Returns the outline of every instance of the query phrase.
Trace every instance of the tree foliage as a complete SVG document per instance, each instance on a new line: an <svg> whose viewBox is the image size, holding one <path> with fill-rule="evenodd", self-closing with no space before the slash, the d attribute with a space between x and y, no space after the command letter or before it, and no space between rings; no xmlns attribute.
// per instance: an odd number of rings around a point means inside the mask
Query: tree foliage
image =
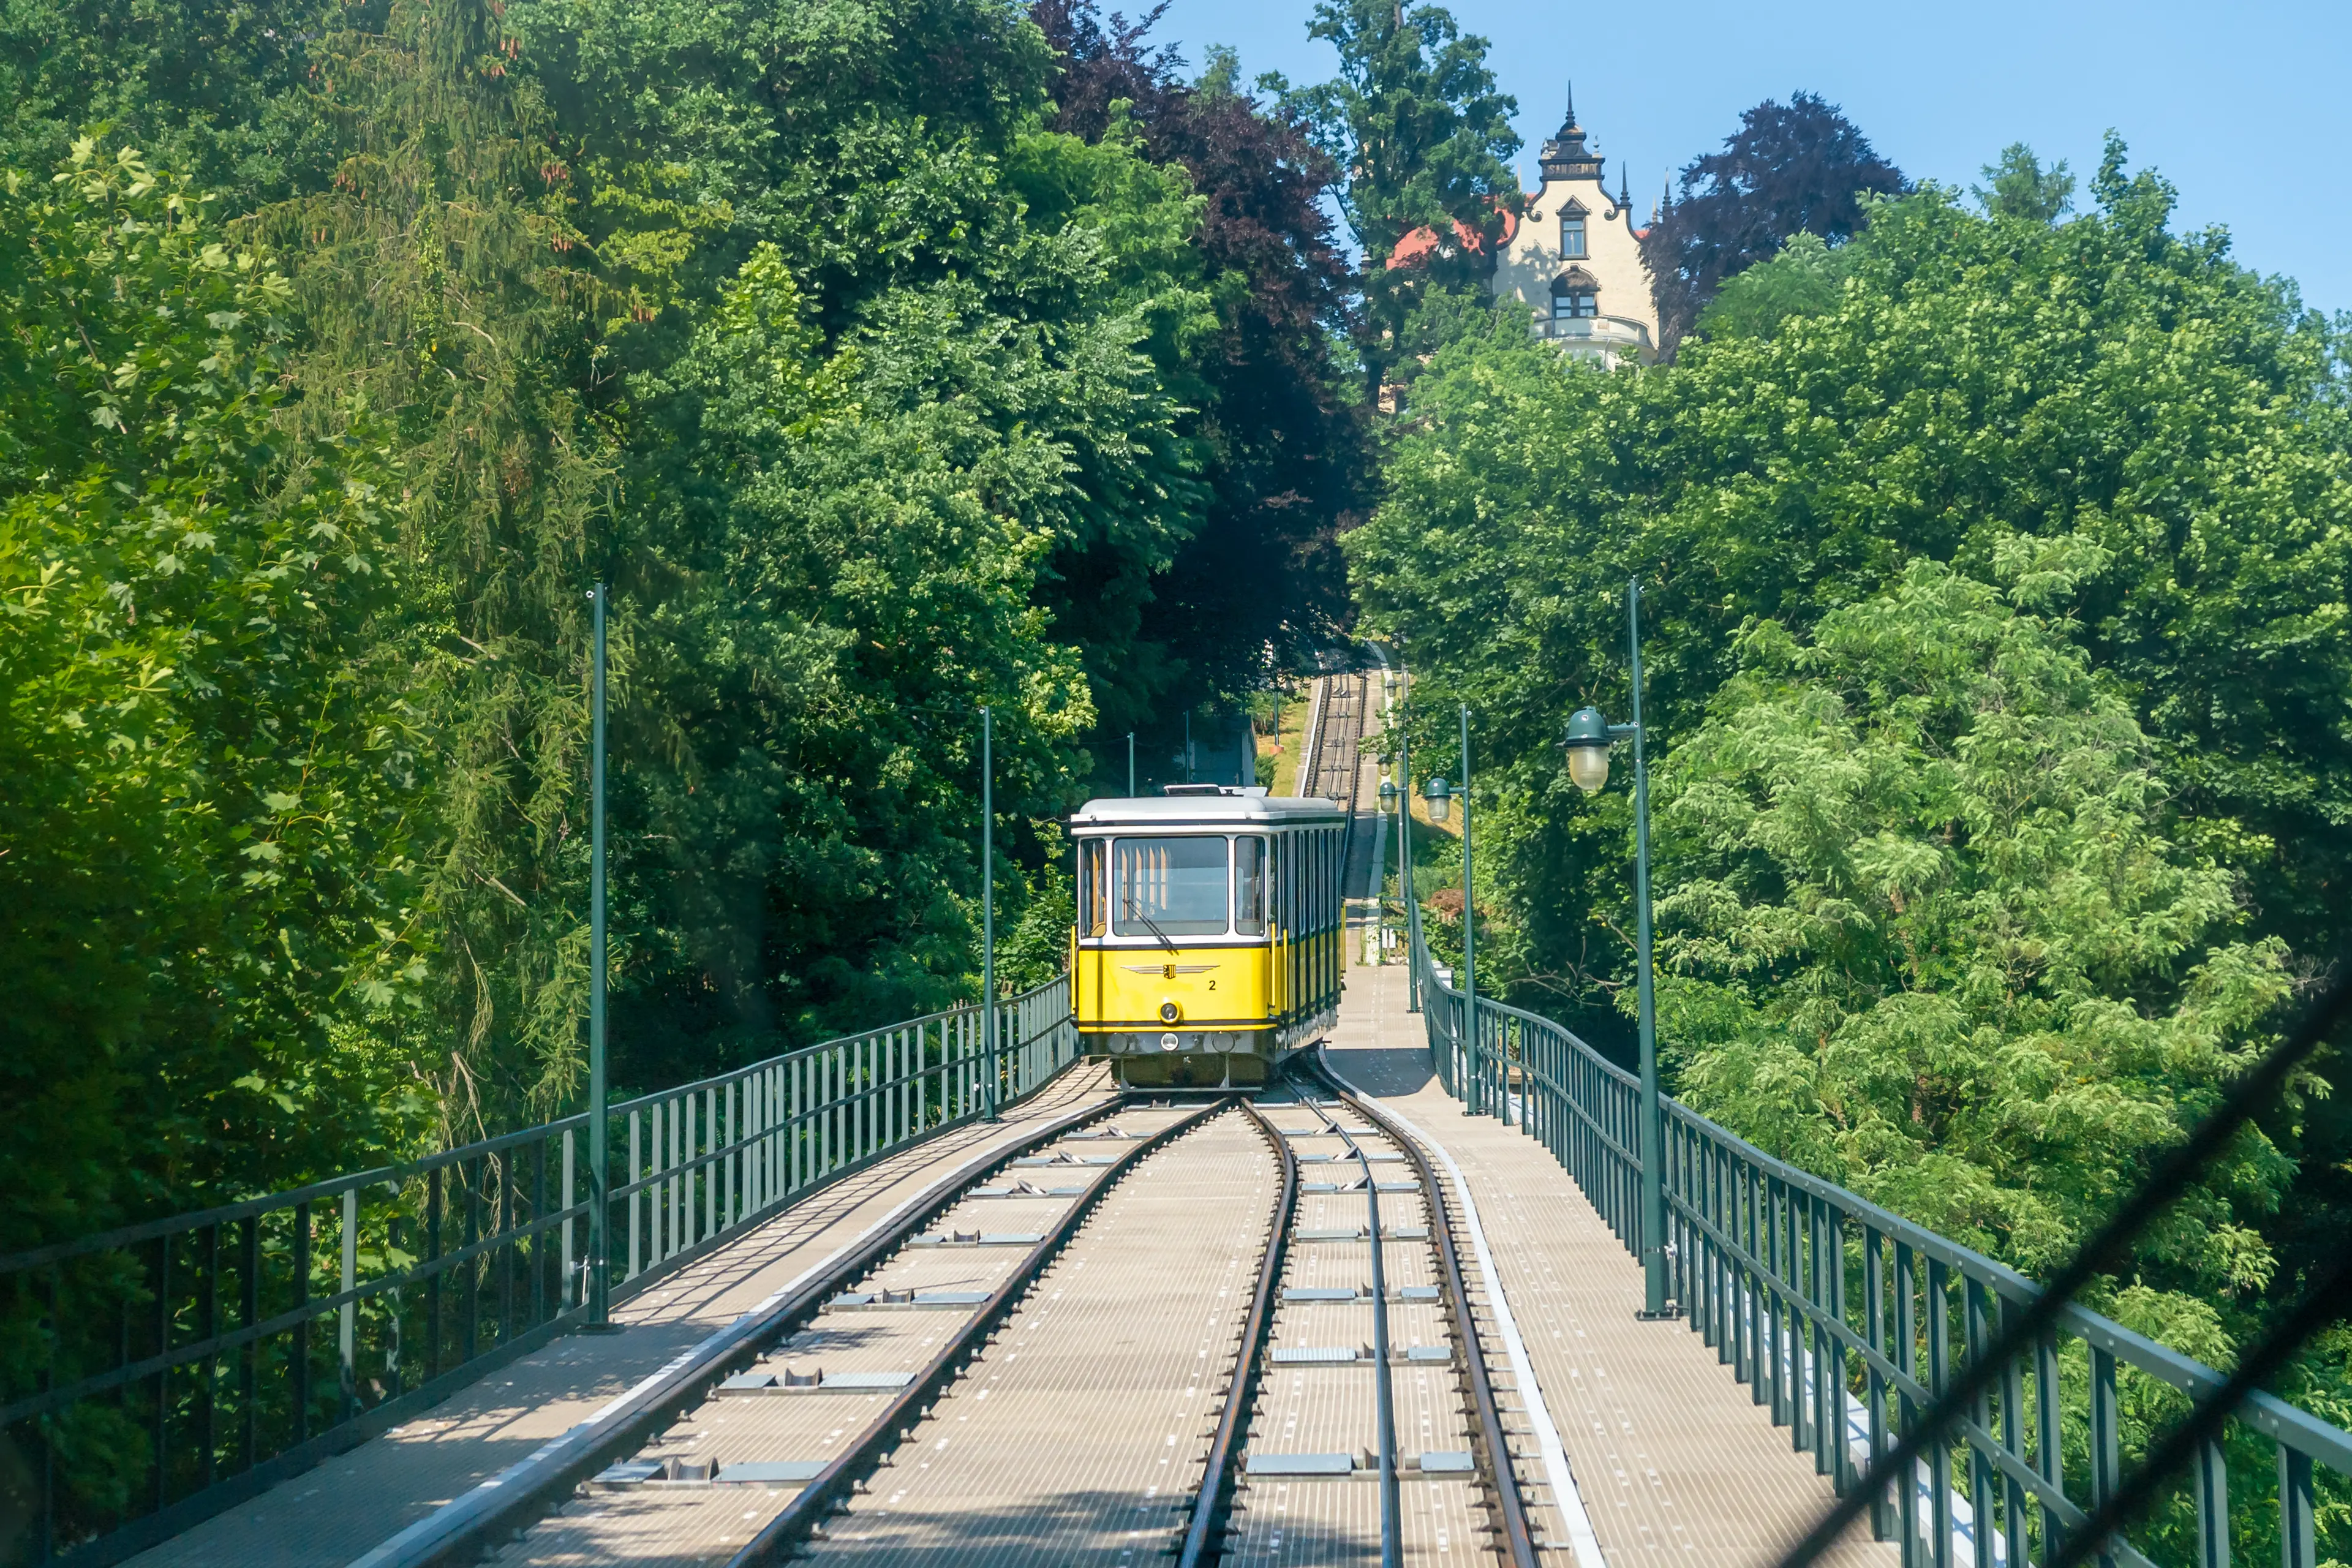
<svg viewBox="0 0 2352 1568"><path fill-rule="evenodd" d="M1823 278L1822 253L1801 246L1769 265L1808 303L1764 331L1727 331L1690 342L1676 364L1638 374L1598 375L1503 335L1471 336L1447 350L1417 384L1418 419L1389 468L1387 502L1349 544L1360 596L1444 685L1471 696L1512 780L1493 831L1524 897L1532 969L1561 978L1616 970L1612 937L1586 920L1608 882L1591 882L1611 797L1582 807L1563 793L1553 731L1564 710L1589 694L1622 710L1623 581L1644 576L1650 714L1667 744L1695 727L1732 668L1736 631L1752 615L1805 630L1824 612L1881 590L1923 556L1990 582L1996 562L2023 550L2095 666L2117 680L2158 751L2171 835L2246 876L2254 928L2316 958L2347 935L2340 890L2351 868L2351 629L2346 626L2348 480L2341 364L2326 323L2302 311L2291 289L2233 266L2222 237L2168 234L2169 191L2150 174L2126 175L2116 146L2098 184L2099 209L2059 226L1973 216L1934 189L1884 205Z"/></svg>
<svg viewBox="0 0 2352 1568"><path fill-rule="evenodd" d="M1662 772L1661 1026L1680 1061L1682 1091L1695 1106L1778 1152L2031 1274L2047 1274L2124 1194L2148 1152L2175 1142L2263 1041L2259 1026L2287 989L2279 943L2232 940L2243 912L2227 869L2165 841L2154 751L2127 705L2057 626L1940 563L1916 561L1889 591L1824 615L1806 639L1770 619L1750 623L1737 638L1738 668ZM2139 1244L2138 1267L2189 1305L2258 1294L2275 1269L2269 1249L2244 1222L2274 1209L2291 1167L2257 1136ZM2011 600L2036 591L2026 554L2005 560Z"/></svg>
<svg viewBox="0 0 2352 1568"><path fill-rule="evenodd" d="M381 1041L415 998L419 794L432 777L390 607L396 585L397 467L360 409L341 439L294 454L278 433L292 290L269 255L231 242L211 205L123 151L82 141L54 182L9 176L0 207L0 381L10 410L0 447L0 956L15 980L0 1025L0 1069L14 1114L0 1150L0 1181L11 1194L0 1248L27 1245L89 1219L384 1149L414 1131L419 1108Z"/></svg>
<svg viewBox="0 0 2352 1568"><path fill-rule="evenodd" d="M1269 647L1285 667L1346 616L1344 572L1334 541L1360 510L1369 460L1360 405L1345 397L1337 353L1356 324L1349 268L1320 202L1338 172L1307 121L1279 103L1263 103L1237 84L1238 66L1227 51L1194 84L1182 81L1174 54L1144 42L1162 6L1136 23L1101 24L1091 5L1044 0L1032 12L1064 62L1051 126L1093 143L1130 122L1150 159L1185 168L1202 204L1199 241L1216 330L1197 343L1184 365L1194 427L1205 443L1208 502L1198 531L1179 551L1141 619L1144 638L1181 653L1199 686L1226 697L1263 682ZM1135 713L1106 704L1104 729L1124 728Z"/></svg>
<svg viewBox="0 0 2352 1568"><path fill-rule="evenodd" d="M615 1077L650 1085L967 994L977 982L980 706L995 719L1002 931L1052 893L1050 819L1083 787L1092 726L1143 727L1249 681L1339 612L1330 540L1356 503L1362 426L1332 355L1349 318L1319 191L1329 172L1298 120L1115 47L1087 59L998 0L861 0L811 8L743 0L687 10L520 0L323 7L259 18L200 1L30 0L11 9L0 153L16 165L7 273L9 592L22 626L0 795L30 824L79 816L38 866L122 864L23 903L6 938L80 1000L37 1024L66 1136L20 1149L36 1230L55 1236L118 1211L80 1175L123 1154L103 1121L173 1029L187 1041L152 1101L169 1128L131 1148L131 1208L188 1202L206 1182L251 1188L545 1114L577 1096L585 990L588 585L613 584ZM198 520L154 533L118 485ZM167 381L192 411L162 427L138 410ZM235 594L288 595L282 612L224 622ZM1089 13L1061 13L1066 44L1098 36Z"/></svg>
<svg viewBox="0 0 2352 1568"><path fill-rule="evenodd" d="M1799 239L1728 282L1674 363L1604 374L1503 332L1465 332L1423 375L1374 519L1347 542L1367 621L1400 637L1417 669L1415 755L1449 742L1454 703L1470 703L1480 790L1481 981L1565 1016L1609 1050L1630 1047L1630 790L1581 797L1564 777L1560 725L1587 700L1625 717L1625 581L1642 578L1646 724L1662 785L1660 900L1668 921L1662 1037L1680 1091L1794 1158L2029 1268L2045 1265L2174 1139L2275 1026L2285 993L2336 961L2352 934L2352 443L2338 339L2284 284L2236 267L2224 235L2170 232L2171 191L2110 143L2084 215L1970 211L1937 188L1884 201L1843 245ZM2340 1096L2281 1112L2168 1222L2113 1284L2113 1310L2193 1354L2222 1357L2343 1234ZM2317 1401L2340 1397L2347 1374L2321 1355L2297 1373Z"/></svg>
<svg viewBox="0 0 2352 1568"><path fill-rule="evenodd" d="M1507 222L1522 202L1511 159L1521 143L1509 123L1517 101L1498 90L1486 59L1487 39L1462 33L1451 13L1436 4L1408 8L1391 0L1318 0L1309 35L1329 42L1339 56L1339 75L1329 82L1294 91L1278 76L1265 79L1292 110L1305 116L1343 174L1336 197L1360 250L1364 320L1360 341L1370 402L1402 352L1406 322L1424 292L1481 282L1492 273ZM1402 239L1424 227L1435 237L1432 252L1407 268L1389 265Z"/></svg>
<svg viewBox="0 0 2352 1568"><path fill-rule="evenodd" d="M2027 143L2016 142L2006 147L1996 163L1985 165L1981 171L1990 186L1971 186L1971 191L1990 216L2043 223L2054 223L2072 208L2075 181L2063 159L2045 171Z"/></svg>
<svg viewBox="0 0 2352 1568"><path fill-rule="evenodd" d="M1899 170L1877 154L1867 139L1839 110L1814 94L1797 91L1785 105L1770 99L1743 112L1741 129L1727 139L1721 151L1701 156L1681 170L1677 189L1643 237L1642 250L1660 314L1662 353L1670 355L1728 278L1778 253L1789 237L1803 232L1837 243L1857 233L1864 222L1868 197L1898 194L1909 187Z"/></svg>

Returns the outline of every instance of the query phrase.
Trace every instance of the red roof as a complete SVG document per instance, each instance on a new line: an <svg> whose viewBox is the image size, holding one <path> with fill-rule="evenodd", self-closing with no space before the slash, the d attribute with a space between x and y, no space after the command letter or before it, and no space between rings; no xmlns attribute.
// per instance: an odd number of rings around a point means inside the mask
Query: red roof
<svg viewBox="0 0 2352 1568"><path fill-rule="evenodd" d="M1433 228L1423 226L1410 232L1401 238L1385 264L1391 268L1414 264L1435 250L1439 240ZM1452 223L1457 242L1465 250L1474 255L1483 252L1484 243L1480 234L1457 220ZM1517 214L1507 211L1503 214L1502 243L1507 246L1515 235L1518 221Z"/></svg>

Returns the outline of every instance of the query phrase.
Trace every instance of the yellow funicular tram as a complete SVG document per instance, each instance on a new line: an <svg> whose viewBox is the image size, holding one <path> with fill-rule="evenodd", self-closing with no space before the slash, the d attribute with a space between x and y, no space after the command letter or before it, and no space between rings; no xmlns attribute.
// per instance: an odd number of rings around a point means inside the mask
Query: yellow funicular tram
<svg viewBox="0 0 2352 1568"><path fill-rule="evenodd" d="M1330 800L1278 797L1217 785L1171 785L1162 796L1091 800L1071 820L1076 849L1077 921L1072 942L1073 1006L1087 1053L1109 1057L1126 1087L1236 1087L1264 1083L1276 1060L1322 1037L1335 1019L1345 964L1342 882L1348 819Z"/></svg>

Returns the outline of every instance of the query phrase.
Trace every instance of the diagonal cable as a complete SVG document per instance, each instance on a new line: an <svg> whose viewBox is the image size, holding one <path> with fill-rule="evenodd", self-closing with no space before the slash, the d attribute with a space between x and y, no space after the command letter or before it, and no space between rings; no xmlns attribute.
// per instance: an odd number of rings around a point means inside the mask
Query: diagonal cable
<svg viewBox="0 0 2352 1568"><path fill-rule="evenodd" d="M2322 1044L2352 1006L2352 963L2339 966L2337 978L2320 994L2296 1027L2241 1079L2215 1109L2005 1328L1979 1357L1969 1361L1895 1447L1874 1461L1853 1487L1778 1563L1778 1568L1806 1568L1820 1559L1895 1478L1908 1476L1914 1464L1941 1443L1979 1396L1990 1389L2009 1363L2034 1346L2074 1297L2091 1281L2214 1159L2253 1115L2266 1106L2295 1069Z"/></svg>

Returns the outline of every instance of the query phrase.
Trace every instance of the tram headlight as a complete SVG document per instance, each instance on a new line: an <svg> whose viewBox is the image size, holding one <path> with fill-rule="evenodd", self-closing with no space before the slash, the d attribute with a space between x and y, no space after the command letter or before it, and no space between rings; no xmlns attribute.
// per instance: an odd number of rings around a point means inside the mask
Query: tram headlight
<svg viewBox="0 0 2352 1568"><path fill-rule="evenodd" d="M1164 1023L1173 1024L1181 1016L1181 1009L1173 1000L1166 1000L1159 1007L1159 1016Z"/></svg>

